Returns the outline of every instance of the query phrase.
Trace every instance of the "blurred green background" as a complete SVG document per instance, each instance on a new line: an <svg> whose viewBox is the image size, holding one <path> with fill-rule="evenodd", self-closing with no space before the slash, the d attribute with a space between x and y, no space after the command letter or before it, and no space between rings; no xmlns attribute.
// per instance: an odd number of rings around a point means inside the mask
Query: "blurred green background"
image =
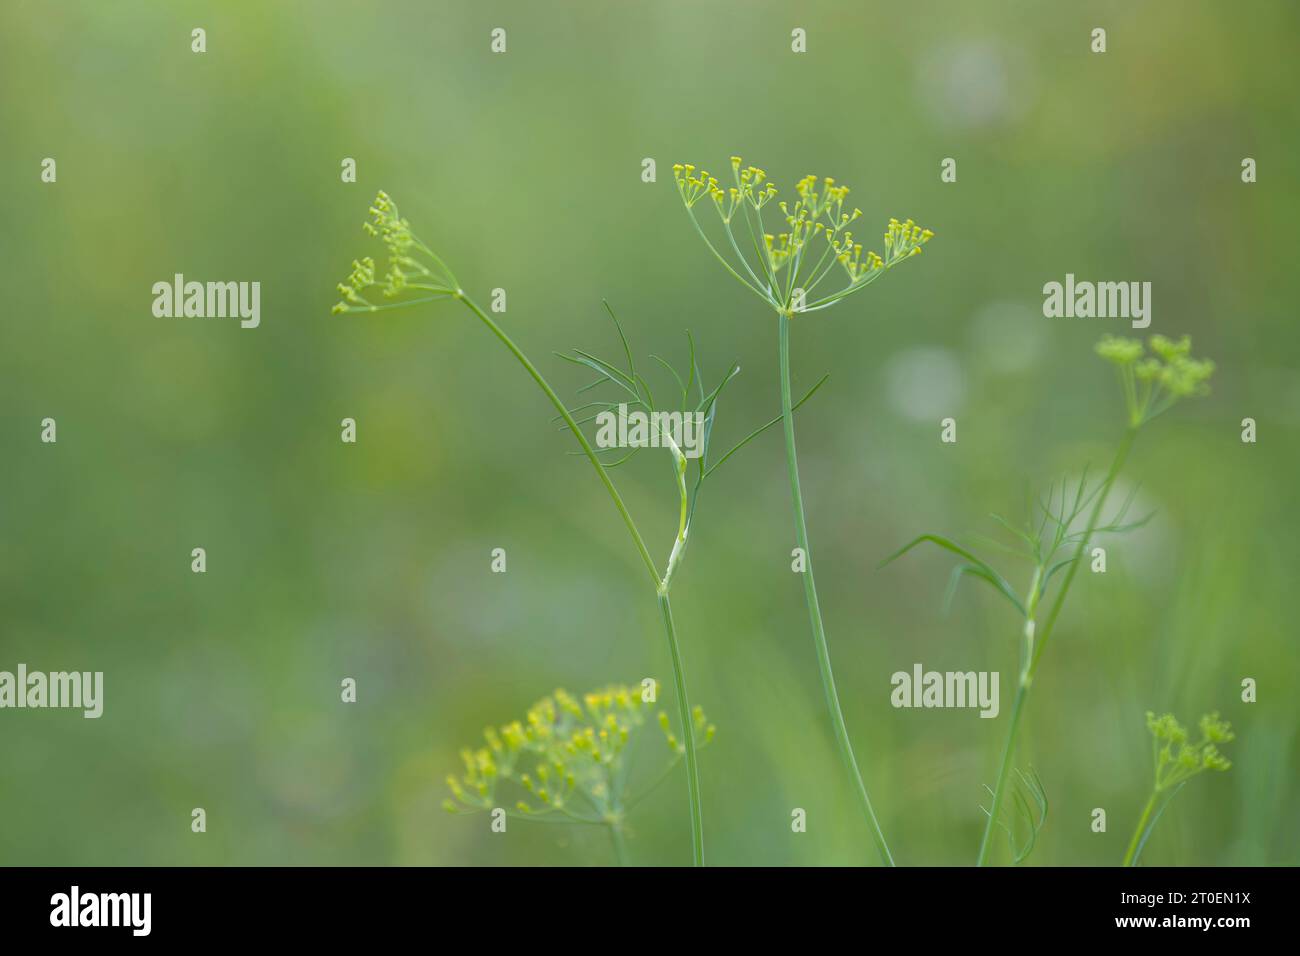
<svg viewBox="0 0 1300 956"><path fill-rule="evenodd" d="M616 352L601 297L617 307L637 351L685 362L684 329L693 329L710 377L741 364L720 411L715 440L726 446L778 412L774 318L717 267L687 225L670 178L674 161L722 169L733 152L765 168L784 190L809 171L850 184L868 235L891 214L937 231L924 256L848 302L795 325L795 393L832 374L799 421L804 487L828 632L848 722L887 836L902 864L973 863L1012 695L1018 622L991 594L964 585L947 615L940 604L952 561L929 551L877 572L881 557L923 530L974 541L1060 474L1104 466L1122 427L1121 397L1091 345L1124 321L1043 318L1041 285L1065 277L1153 282L1153 333L1184 334L1219 365L1210 399L1185 403L1144 431L1124 477L1158 515L1142 532L1109 542L1109 573L1080 576L1030 699L1021 759L1040 770L1053 810L1030 864L1117 864L1151 784L1146 709L1174 710L1186 723L1215 708L1236 725L1232 772L1194 780L1166 813L1144 855L1148 864L1295 864L1300 801L1294 588L1300 369L1294 232L1300 213L1295 4L1198 2L1061 4L680 2L8 3L0 7L0 172L5 314L0 350L0 668L104 670L106 714L97 722L68 711L0 711L0 862L35 864L585 864L611 861L604 833L512 823L506 837L439 809L459 749L550 691L672 675L654 601L617 515L533 384L465 311L450 304L362 319L328 312L352 257L380 252L357 228L376 189L385 188L476 297L507 288L506 327L568 397L585 379L550 353L574 346ZM709 484L673 594L691 691L720 729L702 759L706 849L715 864L858 864L876 860L830 738L798 577L781 438L771 430ZM929 669L1001 671L1003 715L891 708L889 674L920 661ZM151 285L174 275L262 282L262 325L152 317ZM635 813L632 860L667 865L690 860L681 770ZM665 461L644 454L618 477L661 565L674 534L676 501ZM959 443L940 444L938 420L958 419ZM492 547L508 549L508 574L487 572ZM355 447L338 441L343 416L360 423ZM507 28L508 53L489 53L489 30ZM1240 703L1241 678L1259 680L1259 703ZM38 442L43 417L58 419L58 444ZM358 704L338 702L344 676L358 679ZM1094 26L1108 29L1108 53L1088 51ZM358 183L340 183L341 158L358 160ZM1259 421L1258 444L1239 441L1244 416ZM190 808L207 810L208 833L190 833ZM1090 832L1091 808L1107 809L1109 832ZM58 160L58 184L39 182L45 156ZM190 52L191 28L206 28L208 53ZM958 160L958 182L939 182L942 158ZM808 833L790 833L794 806L808 810ZM792 28L807 30L808 53L790 53ZM1240 182L1245 156L1258 160L1258 184ZM641 183L642 158L657 159L658 183ZM190 573L195 546L207 548L208 573Z"/></svg>

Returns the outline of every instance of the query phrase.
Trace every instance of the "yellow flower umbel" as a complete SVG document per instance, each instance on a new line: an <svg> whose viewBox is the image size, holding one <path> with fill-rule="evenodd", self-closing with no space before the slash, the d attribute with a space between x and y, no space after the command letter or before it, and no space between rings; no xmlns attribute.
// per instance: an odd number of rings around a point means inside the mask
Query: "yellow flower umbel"
<svg viewBox="0 0 1300 956"><path fill-rule="evenodd" d="M1199 721L1200 739L1192 743L1187 731L1172 714L1158 716L1149 711L1146 716L1147 727L1152 736L1153 770L1153 788L1133 836L1123 862L1126 867L1135 865L1152 829L1173 797L1189 779L1205 771L1226 772L1232 765L1218 749L1218 744L1228 743L1236 739L1229 723L1221 719L1218 711L1205 715Z"/></svg>
<svg viewBox="0 0 1300 956"><path fill-rule="evenodd" d="M485 730L485 746L462 750L463 773L446 778L452 796L442 804L451 813L468 813L504 809L507 815L545 821L608 826L621 857L626 814L640 797L629 797L632 752L639 732L646 726L652 708L643 702L641 689L615 685L577 698L559 689L530 708L524 720ZM652 781L652 786L683 757L685 748L673 732L667 714L660 712L657 719L664 732L670 754L667 765ZM715 730L699 707L694 708L692 730L697 748L711 741Z"/></svg>
<svg viewBox="0 0 1300 956"><path fill-rule="evenodd" d="M354 260L352 272L337 288L342 298L333 308L333 312L372 312L462 296L462 292L454 276L444 262L414 234L408 221L401 217L396 205L385 192L380 191L369 210L372 218L361 225L366 233L381 240L388 253L386 268L382 276L377 276L376 265L371 257ZM375 291L392 302L377 304L366 297Z"/></svg>
<svg viewBox="0 0 1300 956"><path fill-rule="evenodd" d="M1102 338L1096 347L1097 354L1116 366L1125 398L1130 427L1137 428L1168 409L1181 398L1209 394L1208 382L1216 367L1212 360L1197 360L1190 357L1191 341L1187 335L1175 342L1161 335L1154 335L1149 340L1151 355L1146 354L1146 347L1140 340L1107 335Z"/></svg>
<svg viewBox="0 0 1300 956"><path fill-rule="evenodd" d="M766 172L732 156L732 184L724 188L714 176L687 163L673 166L674 179L688 216L706 244L731 275L781 313L804 313L826 308L862 288L899 262L917 255L934 234L910 221L890 219L883 237L883 254L865 249L850 227L864 214L847 203L849 188L828 177L807 176L795 183L793 202L777 200L778 188L768 180ZM695 207L708 195L719 216L725 244L721 249L711 240L696 216ZM824 280L838 269L843 271L840 288L817 295ZM764 210L773 205L780 211L776 227L769 232L771 213ZM742 220L747 235L736 236L736 220Z"/></svg>

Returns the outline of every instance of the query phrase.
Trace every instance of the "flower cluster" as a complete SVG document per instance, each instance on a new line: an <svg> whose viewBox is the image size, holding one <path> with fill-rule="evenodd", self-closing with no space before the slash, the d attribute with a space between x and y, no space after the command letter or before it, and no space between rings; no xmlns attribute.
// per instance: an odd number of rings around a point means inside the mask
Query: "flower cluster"
<svg viewBox="0 0 1300 956"><path fill-rule="evenodd" d="M1209 394L1208 382L1215 369L1214 361L1191 359L1191 341L1187 335L1176 342L1160 335L1152 336L1146 346L1140 340L1107 335L1096 346L1096 353L1117 367L1124 392L1130 423L1135 428L1166 410L1181 398Z"/></svg>
<svg viewBox="0 0 1300 956"><path fill-rule="evenodd" d="M863 215L860 209L846 205L849 189L830 177L806 176L795 184L793 202L776 201L785 227L768 233L763 212L778 192L761 168L743 165L741 157L732 156L732 185L724 188L715 177L691 164L673 166L675 181L686 211L712 252L734 277L783 313L807 312L830 306L901 261L919 253L934 233L909 221L890 220L884 236L884 255L865 249L848 227ZM722 251L707 237L693 209L706 194L713 199L727 243ZM813 294L837 263L843 268L848 284L817 299ZM737 240L733 222L740 217L749 233L745 242ZM753 256L742 253L742 248L753 248Z"/></svg>
<svg viewBox="0 0 1300 956"><path fill-rule="evenodd" d="M1198 721L1202 739L1195 743L1190 742L1187 731L1171 713L1157 717L1153 712L1147 712L1147 726L1153 737L1153 758L1155 774L1155 791L1162 792L1182 783L1191 777L1205 770L1226 771L1232 764L1218 751L1217 744L1230 742L1235 738L1229 723L1222 720L1217 712L1205 715Z"/></svg>
<svg viewBox="0 0 1300 956"><path fill-rule="evenodd" d="M413 232L408 221L402 217L396 205L385 192L380 191L369 210L372 219L363 223L363 229L368 235L379 238L387 250L387 267L381 279L377 275L376 263L369 256L353 261L352 273L337 288L342 298L333 308L333 312L370 312L460 295L459 287L448 267ZM404 293L413 292L417 297L384 305L373 303L364 293L377 288L385 299L399 299Z"/></svg>
<svg viewBox="0 0 1300 956"><path fill-rule="evenodd" d="M724 190L716 178L704 170L699 170L692 164L675 164L673 168L674 178L684 204L689 210L706 194L712 198L724 223L729 223L737 210L747 205L754 209L760 209L776 195L777 189L775 185L767 181L766 171L752 166L742 168L742 158L732 156L731 160L734 185Z"/></svg>
<svg viewBox="0 0 1300 956"><path fill-rule="evenodd" d="M642 690L616 685L576 698L560 689L530 707L524 719L484 731L486 746L462 750L463 773L446 778L453 797L443 803L444 808L454 813L490 810L502 804L504 784L513 788L513 813L538 818L566 818L574 822L620 825L627 805L628 755L639 731L646 725L648 707L643 701ZM685 751L665 713L658 716L674 765ZM693 732L699 746L711 741L714 730L699 707L695 707Z"/></svg>

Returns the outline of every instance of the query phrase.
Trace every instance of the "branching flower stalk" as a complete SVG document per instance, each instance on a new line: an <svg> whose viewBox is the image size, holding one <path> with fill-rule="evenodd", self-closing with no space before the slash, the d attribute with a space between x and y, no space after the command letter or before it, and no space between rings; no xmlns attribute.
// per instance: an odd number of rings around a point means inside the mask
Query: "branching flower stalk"
<svg viewBox="0 0 1300 956"><path fill-rule="evenodd" d="M643 692L621 684L586 694L580 701L561 689L530 707L525 719L484 731L485 746L461 751L464 773L446 778L452 796L442 804L450 813L461 814L501 811L508 817L535 822L600 826L608 830L616 862L627 864L627 814L675 768L687 752L665 713L659 711L657 718L671 757L658 775L641 783L642 789L633 796L633 761L638 736L650 716ZM682 736L701 749L711 741L716 730L697 706Z"/></svg>
<svg viewBox="0 0 1300 956"><path fill-rule="evenodd" d="M788 329L793 317L826 309L867 286L899 263L918 254L933 234L909 221L889 220L883 239L884 255L865 250L849 227L863 215L860 209L845 204L849 188L810 174L796 183L793 203L777 199L778 190L763 171L731 156L731 184L724 187L714 177L690 164L672 167L678 191L690 221L704 243L729 274L772 309L777 319L779 374L788 472L797 543L805 558L804 584L805 596L826 703L841 757L883 863L894 863L860 771L840 705L814 579L813 563L800 485L793 418ZM697 217L695 209L702 201L716 210L721 243L715 243ZM768 232L765 217L773 217L773 207L779 210L777 232ZM828 279L833 287L822 289Z"/></svg>
<svg viewBox="0 0 1300 956"><path fill-rule="evenodd" d="M620 400L600 399L579 406L578 411L591 411L587 418L573 424L581 426L618 410L642 410L653 427L653 436L660 447L669 450L673 476L680 502L678 526L665 571L656 586L656 597L669 647L681 720L685 726L690 714L684 670L669 594L674 574L684 554L694 510L706 473L707 452L719 395L740 369L735 365L713 390L706 391L703 372L696 359L694 340L688 333L690 348L689 368L686 380L662 358L653 357L671 373L677 385L682 409L690 405L692 384L697 388L699 397L693 411L704 418L701 453L696 457L697 473L693 488L687 486L689 460L668 429L662 427L649 382L637 371L629 343L615 312L606 304L606 308L618 332L627 364L627 369L577 348L570 353L557 353L559 357L597 374L596 380L582 387L579 392L613 388ZM693 859L696 865L703 865L702 804L694 737L684 734L689 803L691 812ZM645 446L637 446L613 459L598 462L603 469L612 469L630 460Z"/></svg>
<svg viewBox="0 0 1300 956"><path fill-rule="evenodd" d="M650 356L671 374L680 409L689 409L694 402L693 414L702 418L702 431L690 458L678 444L665 422L678 413L658 408L648 381L637 369L629 341L614 311L606 304L607 311L616 328L627 368L577 348L568 353L557 353L559 357L597 374L597 378L580 389L580 394L600 389L603 396L577 408L590 414L576 424L584 425L617 412L642 411L650 425L650 436L668 450L679 499L679 515L676 537L656 593L672 656L679 703L687 700L675 623L668 596L673 577L684 555L703 485L713 472L745 445L782 419L775 418L751 432L710 466L709 453L719 395L740 370L735 364L715 387L706 387L704 371L697 360L694 339L688 331L689 360L685 377L658 355ZM695 763L693 738L685 736L689 795L694 815L701 813L698 778L691 770ZM639 445L602 464L609 470L633 459L645 445ZM798 409L826 380L825 376L791 408ZM695 463L693 481L687 481L692 458ZM703 846L696 843L697 860L702 862ZM692 388L696 389L697 397L692 399ZM617 400L609 398L611 388Z"/></svg>
<svg viewBox="0 0 1300 956"><path fill-rule="evenodd" d="M1024 704L1079 567L1095 534L1128 532L1144 525L1152 515L1131 522L1127 518L1136 487L1111 519L1101 522L1109 495L1141 428L1182 398L1206 394L1214 363L1190 358L1190 338L1175 342L1158 335L1150 339L1151 356L1141 341L1105 336L1096 347L1097 353L1116 367L1126 406L1126 425L1108 471L1100 482L1089 488L1086 469L1073 490L1065 479L1031 510L1024 528L1017 528L998 514L991 517L1019 539L1018 550L1033 564L1027 591L1019 596L1005 577L969 549L937 534L921 535L882 562L882 567L923 542L929 542L963 559L953 572L945 601L949 601L958 582L967 574L990 585L1017 610L1021 617L1019 677L999 766L977 859L980 867L990 860L994 827L1014 832L1003 816ZM1059 571L1063 577L1039 626L1042 602ZM1026 854L1012 837L1012 851L1018 863ZM1044 821L1029 814L1030 833L1035 833Z"/></svg>
<svg viewBox="0 0 1300 956"><path fill-rule="evenodd" d="M1236 738L1229 723L1220 719L1218 712L1207 714L1200 719L1201 740L1190 744L1186 730L1171 713L1158 717L1148 710L1145 718L1152 737L1153 786L1123 860L1123 866L1136 866L1141 853L1155 825L1173 798L1188 780L1206 770L1226 772L1232 765L1218 750L1217 744L1230 742Z"/></svg>
<svg viewBox="0 0 1300 956"><path fill-rule="evenodd" d="M606 461L587 438L580 423L549 383L507 333L466 293L444 260L416 236L389 196L381 191L370 209L371 220L363 224L364 231L382 241L388 252L387 270L380 276L373 258L354 260L351 275L337 287L343 299L333 307L336 313L367 314L447 300L459 301L505 346L555 407L563 428L571 432L599 478L624 523L654 588L670 651L680 724L689 728L693 721L681 652L669 596L672 579L684 555L691 522L705 478L745 444L779 421L778 417L755 430L711 466L706 463L718 395L739 369L735 366L713 390L705 389L703 372L695 356L694 340L690 340L690 366L686 380L664 362L680 387L681 401L686 408L693 385L699 393L693 410L705 417L704 436L693 485L687 486L688 458L667 433L660 433L661 445L669 449L680 506L678 526L664 574L660 573L631 514L614 483L609 470L631 457L637 449L617 460ZM623 404L638 405L650 414L656 410L649 384L636 370L627 340L614 312L610 310L628 361L627 371L579 349L560 357L596 372L598 379L580 390L584 392L601 386L615 386L632 396ZM695 734L683 733L681 744L687 775L693 864L700 866L704 861L702 808ZM618 403L595 401L576 409L609 408ZM819 382L794 408L806 401L823 382ZM376 294L389 301L372 301Z"/></svg>

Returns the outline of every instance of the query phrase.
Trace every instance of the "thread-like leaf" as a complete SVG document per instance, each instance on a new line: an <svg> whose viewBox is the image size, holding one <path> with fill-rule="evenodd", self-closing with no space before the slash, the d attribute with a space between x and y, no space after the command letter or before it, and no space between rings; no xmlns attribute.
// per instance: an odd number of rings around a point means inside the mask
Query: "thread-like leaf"
<svg viewBox="0 0 1300 956"><path fill-rule="evenodd" d="M620 388L633 398L637 404L642 404L642 397L640 393L620 378L616 377L604 368L601 362L579 353L572 355L556 352L557 356L564 360L590 369L602 377L599 382L579 389L580 392L605 382L611 383Z"/></svg>
<svg viewBox="0 0 1300 956"><path fill-rule="evenodd" d="M623 346L629 369L632 376L635 376L635 365L632 352L627 338L623 330L621 323L618 319L608 300L602 300L604 306L615 326Z"/></svg>
<svg viewBox="0 0 1300 956"><path fill-rule="evenodd" d="M696 407L695 411L703 411L714 401L729 382L733 378L739 373L740 369L739 365L734 365L728 373L711 392L706 395Z"/></svg>
<svg viewBox="0 0 1300 956"><path fill-rule="evenodd" d="M1018 865L1028 858L1036 844L1037 838L1047 819L1049 804L1042 782L1032 766L1028 774L1015 767L1016 779L1013 786L1012 799L1015 807L1024 821L1027 834L1023 842L1018 842L1015 823L1000 819L992 821L1006 833L1014 864ZM991 811L981 804L980 808L986 816L991 816ZM983 788L993 797L993 790L986 784ZM1031 809L1030 800L1034 803Z"/></svg>
<svg viewBox="0 0 1300 956"><path fill-rule="evenodd" d="M666 369L675 379L684 396L686 395L687 386L673 366L661 357L652 353L651 358L656 361Z"/></svg>
<svg viewBox="0 0 1300 956"><path fill-rule="evenodd" d="M989 577L982 569L970 564L963 564L954 568L944 595L942 603L942 609L945 614L949 612L958 586L962 577L966 575L970 575L985 581L993 586L1002 596L1007 598L1023 616L1025 612L1022 604L1018 599L1003 592L997 581Z"/></svg>
<svg viewBox="0 0 1300 956"><path fill-rule="evenodd" d="M1005 518L995 513L991 513L990 517L1018 538L1025 542L1031 550L1036 549L1038 542L1030 535L1025 531L1014 526Z"/></svg>
<svg viewBox="0 0 1300 956"><path fill-rule="evenodd" d="M1039 589L1040 596L1045 593L1049 582L1055 573L1059 570L1073 563L1076 559L1073 556L1068 558L1060 560L1047 569L1042 578Z"/></svg>
<svg viewBox="0 0 1300 956"><path fill-rule="evenodd" d="M967 572L985 581L991 585L1017 608L1023 617L1025 613L1024 608L1011 585L990 565L967 549L949 539L933 534L922 534L882 561L877 568L883 568L921 543L930 542L965 559L971 565L971 569Z"/></svg>
<svg viewBox="0 0 1300 956"><path fill-rule="evenodd" d="M782 421L783 414L776 417L753 431L734 446L720 458L717 462L706 470L705 478L745 445L771 427ZM821 378L800 400L792 405L792 412L804 404L830 377L829 373Z"/></svg>
<svg viewBox="0 0 1300 956"><path fill-rule="evenodd" d="M630 374L618 368L611 363L583 350L574 348L574 355L595 363L594 367L618 378L630 386L634 384L637 377L634 373Z"/></svg>
<svg viewBox="0 0 1300 956"><path fill-rule="evenodd" d="M1032 766L1028 775L1016 767L1015 771L1019 786L1013 793L1016 804L1027 824L1028 836L1025 843L1017 847L1014 836L1011 841L1014 863L1019 864L1026 860L1034 848L1038 835L1046 821L1049 805L1041 780ZM1025 794L1033 801L1038 813L1032 811Z"/></svg>

